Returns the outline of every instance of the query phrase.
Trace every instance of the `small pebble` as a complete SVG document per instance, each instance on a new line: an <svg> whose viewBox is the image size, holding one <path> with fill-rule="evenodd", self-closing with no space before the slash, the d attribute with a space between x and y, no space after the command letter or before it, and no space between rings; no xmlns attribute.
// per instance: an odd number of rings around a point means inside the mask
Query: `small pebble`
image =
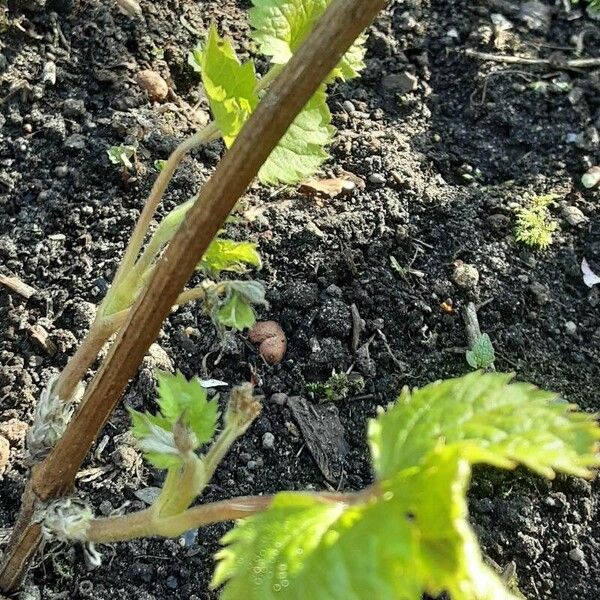
<svg viewBox="0 0 600 600"><path fill-rule="evenodd" d="M382 87L399 94L405 94L416 90L418 83L418 77L407 71L396 74L389 74L384 77L382 81Z"/></svg>
<svg viewBox="0 0 600 600"><path fill-rule="evenodd" d="M173 576L168 576L166 580L166 585L171 589L177 589L178 585L178 580Z"/></svg>
<svg viewBox="0 0 600 600"><path fill-rule="evenodd" d="M282 406L286 404L288 398L287 394L283 393L275 393L271 395L270 400L271 403L276 404Z"/></svg>
<svg viewBox="0 0 600 600"><path fill-rule="evenodd" d="M479 273L475 266L462 262L464 261L457 260L454 264L454 269L452 278L455 284L459 287L466 290L471 290L475 288L479 281Z"/></svg>
<svg viewBox="0 0 600 600"><path fill-rule="evenodd" d="M86 145L86 141L85 137L80 134L73 134L66 139L64 144L66 148L74 150L80 150L84 149Z"/></svg>
<svg viewBox="0 0 600 600"><path fill-rule="evenodd" d="M572 321L569 321L565 322L565 331L570 335L575 335L577 331L577 325Z"/></svg>
<svg viewBox="0 0 600 600"><path fill-rule="evenodd" d="M264 449L273 449L274 445L275 438L273 434L269 432L268 432L263 435L262 441L262 445Z"/></svg>
<svg viewBox="0 0 600 600"><path fill-rule="evenodd" d="M67 165L61 165L55 168L55 173L57 177L62 178L66 177L68 175L69 169Z"/></svg>
<svg viewBox="0 0 600 600"><path fill-rule="evenodd" d="M351 101L347 100L343 102L343 108L346 112L348 115L352 115L356 110L354 105Z"/></svg>
<svg viewBox="0 0 600 600"><path fill-rule="evenodd" d="M150 70L144 70L137 74L137 82L140 87L147 92L149 98L153 101L162 102L167 98L169 90L167 82L157 73Z"/></svg>
<svg viewBox="0 0 600 600"><path fill-rule="evenodd" d="M70 118L75 118L84 115L86 111L84 101L77 99L69 98L63 102L63 116Z"/></svg>
<svg viewBox="0 0 600 600"><path fill-rule="evenodd" d="M565 206L562 211L562 215L569 224L573 226L577 226L587 221L587 217L584 215L580 209L574 206Z"/></svg>
<svg viewBox="0 0 600 600"><path fill-rule="evenodd" d="M537 282L533 282L529 287L529 290L534 297L534 298L539 305L544 305L549 302L550 298L547 288L543 285Z"/></svg>
<svg viewBox="0 0 600 600"><path fill-rule="evenodd" d="M56 66L53 61L49 61L44 64L42 75L42 83L49 85L54 85L56 82Z"/></svg>
<svg viewBox="0 0 600 600"><path fill-rule="evenodd" d="M573 548L569 553L569 557L572 561L576 562L580 562L584 560L585 557L583 551L579 548Z"/></svg>
<svg viewBox="0 0 600 600"><path fill-rule="evenodd" d="M384 175L380 173L373 173L369 175L369 181L374 184L379 185L383 185L386 183L386 179Z"/></svg>

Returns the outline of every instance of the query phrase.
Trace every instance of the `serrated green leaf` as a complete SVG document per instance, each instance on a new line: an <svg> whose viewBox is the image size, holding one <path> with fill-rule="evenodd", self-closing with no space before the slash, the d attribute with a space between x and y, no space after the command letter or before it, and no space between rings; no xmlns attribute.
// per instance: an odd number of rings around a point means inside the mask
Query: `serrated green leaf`
<svg viewBox="0 0 600 600"><path fill-rule="evenodd" d="M267 511L241 522L221 540L226 547L218 553L219 563L214 575L213 586L225 585L222 595L223 600L243 598L261 600L279 599L362 600L366 598L420 600L424 592L437 596L443 591L451 591L453 599L513 599L511 595L492 572L484 566L478 546L468 523L465 496L470 474L470 464L455 451L446 448L433 453L422 469L405 471L382 483L379 496L354 506L340 503L327 503L305 494L280 493Z"/></svg>
<svg viewBox="0 0 600 600"><path fill-rule="evenodd" d="M252 62L240 63L230 41L220 38L213 24L210 29L206 43L199 57L197 50L192 54L191 63L193 67L199 61L203 85L214 117L227 147L231 146L246 120L253 111L258 102L258 97L255 93L257 82L254 66Z"/></svg>
<svg viewBox="0 0 600 600"><path fill-rule="evenodd" d="M261 261L256 244L246 241L238 242L233 240L221 238L216 238L209 246L199 263L198 268L213 276L217 276L224 271L239 273L243 273L247 271L248 266L259 268L261 267Z"/></svg>
<svg viewBox="0 0 600 600"><path fill-rule="evenodd" d="M369 424L369 437L377 476L385 479L402 469L418 466L436 446L458 444L471 462L483 462L506 468L521 464L547 477L552 477L555 471L581 476L590 476L589 468L598 465L597 442L600 438L600 430L591 415L574 411L572 406L558 400L556 395L524 383L509 383L512 375L477 371L460 378L441 381L426 386L411 393L405 388L395 406Z"/></svg>
<svg viewBox="0 0 600 600"><path fill-rule="evenodd" d="M256 321L254 311L251 306L247 301L239 292L234 291L228 295L216 313L216 318L221 325L225 327L229 327L240 331L252 327Z"/></svg>
<svg viewBox="0 0 600 600"><path fill-rule="evenodd" d="M327 105L325 91L323 87L316 92L296 118L260 170L258 176L261 182L272 185L280 183L293 184L303 180L315 174L328 155L324 148L331 140L335 130L331 125L331 114Z"/></svg>
<svg viewBox="0 0 600 600"><path fill-rule="evenodd" d="M218 404L216 400L207 401L207 393L198 378L187 379L179 371L175 375L164 372L157 372L158 385L157 389L159 397L158 402L162 416L172 426L178 421L195 434L198 446L204 444L211 440L215 433L218 417Z"/></svg>
<svg viewBox="0 0 600 600"><path fill-rule="evenodd" d="M252 37L258 43L260 51L264 54L271 57L273 64L285 64L292 56L315 25L329 4L331 0L252 0L254 7L249 10L249 21L253 28ZM332 73L330 77L345 80L357 77L360 70L364 68L365 36L360 36L344 56Z"/></svg>

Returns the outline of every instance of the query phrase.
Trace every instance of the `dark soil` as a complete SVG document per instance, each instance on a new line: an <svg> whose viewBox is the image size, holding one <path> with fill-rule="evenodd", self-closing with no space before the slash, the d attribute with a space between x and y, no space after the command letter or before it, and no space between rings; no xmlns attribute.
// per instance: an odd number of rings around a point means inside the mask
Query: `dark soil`
<svg viewBox="0 0 600 600"><path fill-rule="evenodd" d="M578 181L589 165L600 163L600 69L568 70L559 59L575 57L574 43L583 38L582 56L600 56L600 23L550 4L546 26L533 31L511 1L411 0L406 5L394 1L373 27L364 77L334 90L330 103L339 132L327 169L348 171L366 180L366 188L321 203L288 189L278 193L254 185L239 210L246 218L231 226L231 234L259 242L265 265L260 275L267 285L270 308L260 315L278 321L288 334L288 353L282 365L268 368L243 336L232 336L218 365L219 343L207 318L193 304L172 315L158 341L172 368L236 383L254 377L267 400L261 417L226 459L205 496L208 500L287 489L325 488L328 483L310 455L289 405L268 401L272 394L303 395L307 382L324 381L334 369L362 373L366 386L359 396L336 404L349 449L334 488L358 489L371 481L365 437L366 421L402 387L466 373L464 327L458 310L470 299L481 305L479 319L497 349L496 367L556 392L589 411L600 411L600 295L584 286L579 266L583 257L600 273L599 191L583 191ZM143 0L144 23L120 14L112 2L49 0L10 3L0 41L0 274L16 276L39 291L28 300L0 288L0 397L4 435L11 440L11 459L1 482L0 516L3 527L12 526L26 474L22 449L23 432L44 382L66 362L89 324L90 306L101 300L154 176L153 161L166 158L177 142L208 119L207 107L186 56L213 20L246 51L245 0ZM487 469L476 473L471 495L472 520L487 553L501 568L514 561L522 592L528 598L595 600L600 596L600 484L561 477L550 483L522 472L503 474ZM19 598L214 598L207 589L218 539L229 526L212 526L186 541L145 540L103 548L104 564L88 572L80 548L46 547ZM125 433L129 419L120 407L103 433L77 485L98 513L107 514L129 501L129 511L143 506L135 491L161 483L159 474L143 465ZM514 242L514 208L535 195L557 193L551 212L559 225L552 244L546 252L533 252ZM218 142L188 158L170 187L163 211L191 196L212 171L223 149ZM152 105L135 84L135 74L148 67L167 78L174 93L168 104ZM155 351L130 386L124 405L153 407L152 364L166 362ZM497 64L465 56L462 49L553 58L553 68ZM120 143L137 143L139 167L126 183L105 150ZM455 260L475 265L481 277L475 289L463 290L452 281ZM44 326L59 351L51 357L32 340L30 326ZM351 349L353 303L364 322L357 354ZM417 78L417 89L402 94L391 75L408 72ZM491 14L501 13L514 24L511 30L494 37ZM42 84L43 66L50 61L56 65L56 84ZM586 219L571 226L564 215L575 206ZM392 256L412 272L402 278L389 261ZM275 436L272 449L262 445L265 432ZM546 83L546 93L530 88L533 82Z"/></svg>

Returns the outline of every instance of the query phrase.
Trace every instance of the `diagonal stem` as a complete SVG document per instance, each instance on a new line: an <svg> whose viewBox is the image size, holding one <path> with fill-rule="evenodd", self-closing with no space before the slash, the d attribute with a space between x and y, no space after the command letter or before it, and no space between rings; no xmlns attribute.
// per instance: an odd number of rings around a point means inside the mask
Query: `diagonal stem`
<svg viewBox="0 0 600 600"><path fill-rule="evenodd" d="M108 356L88 387L78 410L63 436L46 459L32 469L30 490L43 502L62 496L72 487L75 476L94 441L117 404L130 379L135 373L148 348L158 335L163 322L208 246L241 196L298 114L354 41L386 4L388 0L332 0L321 19L273 83L202 191L199 197L158 263L150 281L139 297L112 345ZM13 590L22 577L39 543L39 524L32 521L16 531L0 566L0 590ZM128 251L128 261L121 267L121 272L135 262L149 221L150 206L143 214L143 226L136 227L136 241Z"/></svg>

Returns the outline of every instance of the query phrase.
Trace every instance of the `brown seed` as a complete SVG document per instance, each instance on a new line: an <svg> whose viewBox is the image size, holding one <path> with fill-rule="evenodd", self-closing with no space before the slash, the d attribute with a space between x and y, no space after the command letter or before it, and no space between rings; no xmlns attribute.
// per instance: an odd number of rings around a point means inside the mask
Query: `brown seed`
<svg viewBox="0 0 600 600"><path fill-rule="evenodd" d="M143 70L137 74L137 82L140 87L147 92L149 98L153 101L162 102L167 98L169 90L168 85L164 79L156 72L149 70Z"/></svg>
<svg viewBox="0 0 600 600"><path fill-rule="evenodd" d="M284 358L287 348L287 340L284 332L280 325L274 321L258 322L248 333L248 337L251 342L259 345L259 353L269 365L274 365L280 363Z"/></svg>
<svg viewBox="0 0 600 600"><path fill-rule="evenodd" d="M249 330L248 335L249 340L253 343L258 344L262 343L266 339L272 337L279 336L286 337L282 329L278 323L274 321L264 321L262 322L258 322Z"/></svg>

